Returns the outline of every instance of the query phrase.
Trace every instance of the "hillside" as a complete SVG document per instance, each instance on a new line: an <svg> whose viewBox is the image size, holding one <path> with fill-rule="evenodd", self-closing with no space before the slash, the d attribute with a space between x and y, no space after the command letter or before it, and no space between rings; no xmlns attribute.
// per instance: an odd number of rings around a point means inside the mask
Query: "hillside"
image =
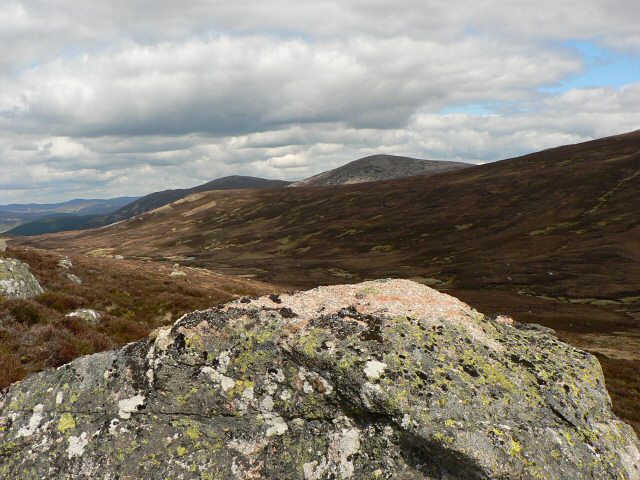
<svg viewBox="0 0 640 480"><path fill-rule="evenodd" d="M411 278L451 293L488 313L506 313L523 322L537 322L556 329L561 337L600 356L619 414L640 426L640 381L635 373L640 367L640 242L640 219L637 208L640 203L640 131L546 151L431 177L415 177L361 185L255 191L205 192L102 230L59 234L20 240L24 244L56 249L179 261L191 265L214 266L216 270L246 275L292 287L303 287L387 276Z"/></svg>
<svg viewBox="0 0 640 480"><path fill-rule="evenodd" d="M155 192L130 202L115 211L100 215L81 215L73 216L67 215L51 216L19 226L8 231L7 234L17 236L22 235L31 236L66 231L100 227L121 221L165 205L195 193L216 190L251 189L259 189L278 188L286 186L291 182L242 176L228 176L188 189L178 189Z"/></svg>
<svg viewBox="0 0 640 480"><path fill-rule="evenodd" d="M0 233L11 229L22 224L35 221L48 216L65 214L80 215L87 215L108 214L137 199L137 197L119 197L111 199L76 199L61 203L47 204L20 204L0 205Z"/></svg>
<svg viewBox="0 0 640 480"><path fill-rule="evenodd" d="M458 162L424 160L407 157L388 155L373 155L352 162L332 170L327 171L292 184L290 186L295 187L341 185L346 185L421 175L431 175L470 167L470 164Z"/></svg>
<svg viewBox="0 0 640 480"><path fill-rule="evenodd" d="M64 256L45 251L10 247L6 253L0 253L0 265L5 256L24 261L44 290L39 289L34 298L4 298L0 291L0 389L32 372L64 364L79 356L114 348L143 337L155 328L172 323L182 315L195 309L207 308L243 295L254 295L274 291L274 288L260 282L217 274L203 269L175 268L171 264L121 259L104 259L72 254ZM87 317L82 311L96 311L99 318ZM0 279L5 280L2 269L0 267ZM80 312L79 316L68 316L74 312Z"/></svg>

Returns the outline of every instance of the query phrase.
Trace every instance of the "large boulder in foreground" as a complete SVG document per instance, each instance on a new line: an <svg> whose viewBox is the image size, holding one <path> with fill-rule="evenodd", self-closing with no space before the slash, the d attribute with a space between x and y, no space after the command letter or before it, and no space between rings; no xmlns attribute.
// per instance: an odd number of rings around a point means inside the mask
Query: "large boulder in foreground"
<svg viewBox="0 0 640 480"><path fill-rule="evenodd" d="M12 299L33 297L43 293L43 289L31 272L26 264L18 260L10 258L0 258L0 297Z"/></svg>
<svg viewBox="0 0 640 480"><path fill-rule="evenodd" d="M45 371L11 387L0 396L0 478L106 478L237 479L254 478L292 479L381 478L406 479L640 479L638 441L631 428L614 417L600 367L594 357L567 345L539 330L489 319L458 300L410 281L394 280L321 288L297 294L240 300L218 309L192 313L150 338L116 351L81 358L55 371Z"/></svg>

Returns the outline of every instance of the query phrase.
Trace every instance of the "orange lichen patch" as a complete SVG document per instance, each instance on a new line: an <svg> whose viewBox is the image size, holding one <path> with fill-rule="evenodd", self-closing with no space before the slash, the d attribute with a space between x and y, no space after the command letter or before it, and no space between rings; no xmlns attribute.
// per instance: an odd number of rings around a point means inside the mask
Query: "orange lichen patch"
<svg viewBox="0 0 640 480"><path fill-rule="evenodd" d="M507 325L512 325L514 324L514 320L510 317L505 315L498 315L495 319L496 322Z"/></svg>
<svg viewBox="0 0 640 480"><path fill-rule="evenodd" d="M305 328L310 320L318 315L335 315L343 311L345 303L362 315L379 315L392 319L396 317L409 317L422 319L435 325L446 322L465 329L476 341L496 350L503 350L502 346L493 339L489 338L482 329L477 319L479 314L471 307L455 298L441 293L427 286L406 280L389 280L366 282L355 285L339 285L320 287L311 290L290 295L281 295L275 300L268 297L259 298L248 303L234 303L232 308L287 308L296 314L289 321L289 328L295 331ZM340 316L345 320L361 321L350 317L348 313Z"/></svg>

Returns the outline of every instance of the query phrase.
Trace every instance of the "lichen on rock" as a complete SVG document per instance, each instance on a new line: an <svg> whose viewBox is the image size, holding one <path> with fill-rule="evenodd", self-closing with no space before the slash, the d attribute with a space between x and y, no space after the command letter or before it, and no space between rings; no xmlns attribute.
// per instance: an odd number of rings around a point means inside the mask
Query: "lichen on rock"
<svg viewBox="0 0 640 480"><path fill-rule="evenodd" d="M44 292L38 281L33 275L26 264L18 260L11 258L0 258L0 298L4 297L9 299L34 297Z"/></svg>
<svg viewBox="0 0 640 480"><path fill-rule="evenodd" d="M573 479L584 478L637 480L640 476L638 440L631 428L614 417L600 367L594 356L568 346L546 332L488 318L462 302L417 283L398 279L320 288L297 294L238 300L223 307L186 315L172 326L120 350L83 357L63 367L31 376L0 394L0 478L116 478L237 479L252 478L297 479Z"/></svg>

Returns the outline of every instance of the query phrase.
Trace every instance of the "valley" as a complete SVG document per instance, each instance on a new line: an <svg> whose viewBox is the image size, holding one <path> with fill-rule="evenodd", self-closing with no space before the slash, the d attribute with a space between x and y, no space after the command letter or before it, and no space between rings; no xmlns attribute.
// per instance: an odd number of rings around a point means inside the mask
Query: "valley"
<svg viewBox="0 0 640 480"><path fill-rule="evenodd" d="M174 262L264 281L288 290L384 277L411 278L458 297L484 312L512 315L517 321L538 323L555 329L560 337L600 355L616 405L628 421L639 427L640 380L627 374L640 366L637 356L640 314L640 220L637 210L640 188L640 132L554 149L517 158L428 177L414 177L357 185L251 191L243 190L203 192L105 228L13 240L14 244L64 252L73 251L100 258L121 255L131 259Z"/></svg>

